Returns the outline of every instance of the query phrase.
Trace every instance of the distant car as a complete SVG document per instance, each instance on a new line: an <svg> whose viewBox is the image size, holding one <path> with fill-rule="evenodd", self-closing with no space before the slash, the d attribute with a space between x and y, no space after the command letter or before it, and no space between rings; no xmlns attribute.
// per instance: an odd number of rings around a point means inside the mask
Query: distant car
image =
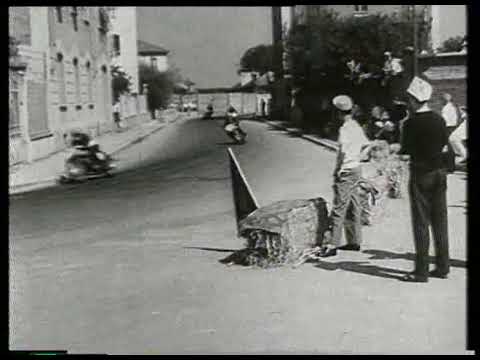
<svg viewBox="0 0 480 360"><path fill-rule="evenodd" d="M188 111L197 111L197 106L196 104L192 102L187 102L189 103L184 103L183 106L182 110L185 112Z"/></svg>

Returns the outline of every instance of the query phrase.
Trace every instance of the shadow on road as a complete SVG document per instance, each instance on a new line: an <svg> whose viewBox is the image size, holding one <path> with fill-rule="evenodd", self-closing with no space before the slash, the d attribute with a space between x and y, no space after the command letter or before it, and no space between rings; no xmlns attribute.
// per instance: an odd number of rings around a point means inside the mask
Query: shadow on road
<svg viewBox="0 0 480 360"><path fill-rule="evenodd" d="M315 267L325 270L332 271L338 270L342 270L360 273L384 278L387 278L400 280L402 276L408 273L408 271L376 266L377 265L371 265L367 262L361 261L357 262L353 261L346 261L334 263L320 261L316 263Z"/></svg>
<svg viewBox="0 0 480 360"><path fill-rule="evenodd" d="M185 246L182 248L189 249L193 249L206 251L221 252L234 252L238 250L231 249L213 248L203 247L199 247Z"/></svg>
<svg viewBox="0 0 480 360"><path fill-rule="evenodd" d="M393 259L404 259L412 261L416 260L415 259L415 254L409 252L407 253L397 253L381 250L366 250L362 252L373 256L368 259L374 260ZM466 261L455 259L450 259L450 266L462 268L466 268ZM436 262L434 256L429 256L429 261L432 265Z"/></svg>
<svg viewBox="0 0 480 360"><path fill-rule="evenodd" d="M226 142L216 143L216 145L222 146L226 146L226 145L230 146L235 145L242 145L244 144L240 144L236 142L232 141L233 142Z"/></svg>

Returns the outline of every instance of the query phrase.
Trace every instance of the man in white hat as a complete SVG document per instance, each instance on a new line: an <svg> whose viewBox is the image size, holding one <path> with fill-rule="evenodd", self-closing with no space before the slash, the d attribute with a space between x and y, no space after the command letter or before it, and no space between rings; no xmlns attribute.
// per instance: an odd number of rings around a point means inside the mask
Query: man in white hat
<svg viewBox="0 0 480 360"><path fill-rule="evenodd" d="M457 108L453 102L452 96L448 93L444 93L442 97L443 101L444 101L444 105L442 109L442 116L446 124L449 134L451 134L458 125L458 112Z"/></svg>
<svg viewBox="0 0 480 360"><path fill-rule="evenodd" d="M448 135L446 125L442 117L431 110L428 104L432 94L432 86L427 82L415 76L407 90L413 114L404 124L402 138L402 153L410 155L410 176L409 189L411 209L411 216L416 254L414 271L406 275L402 280L412 282L427 282L429 277L447 278L449 270L448 224L446 198L447 180L444 159L444 150L448 142ZM429 225L431 223L436 256L436 268L429 273Z"/></svg>
<svg viewBox="0 0 480 360"><path fill-rule="evenodd" d="M333 99L333 104L338 112L338 117L342 124L340 128L338 141L339 147L334 175L334 199L330 217L332 226L330 236L324 242L320 256L324 257L337 255L337 249L359 251L362 240L361 233L361 204L360 195L355 185L360 179L361 174L360 167L360 162L362 158L370 149L370 143L363 130L356 120L352 117L353 103L351 98L345 95L339 95ZM343 228L345 228L346 240L346 244L342 242L342 236ZM347 212L351 213L347 221Z"/></svg>

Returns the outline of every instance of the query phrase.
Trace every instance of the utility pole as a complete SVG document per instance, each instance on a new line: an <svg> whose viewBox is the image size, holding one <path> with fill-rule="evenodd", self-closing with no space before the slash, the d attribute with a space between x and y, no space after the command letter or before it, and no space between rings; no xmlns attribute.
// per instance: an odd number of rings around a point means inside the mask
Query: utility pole
<svg viewBox="0 0 480 360"><path fill-rule="evenodd" d="M414 40L413 38L414 50L414 55L413 53L414 59L413 57L414 63L414 76L417 76L418 72L418 44L417 37L418 39L417 32L418 32L417 25L416 9L415 5L412 5L411 10L412 8L413 28L413 32Z"/></svg>

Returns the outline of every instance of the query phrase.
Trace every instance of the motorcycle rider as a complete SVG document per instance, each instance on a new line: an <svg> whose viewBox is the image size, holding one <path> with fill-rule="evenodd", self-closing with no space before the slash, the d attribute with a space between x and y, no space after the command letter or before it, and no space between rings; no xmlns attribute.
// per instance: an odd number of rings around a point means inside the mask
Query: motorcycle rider
<svg viewBox="0 0 480 360"><path fill-rule="evenodd" d="M105 153L99 149L99 145L87 134L81 131L73 130L70 135L71 139L71 144L74 150L67 160L72 158L75 156L81 156L88 155L90 159L95 162L104 161L107 157Z"/></svg>
<svg viewBox="0 0 480 360"><path fill-rule="evenodd" d="M228 125L229 124L234 124L238 129L241 134L245 137L248 135L241 129L238 118L238 113L234 107L232 106L230 106L227 111L227 114L226 119L224 125L224 127Z"/></svg>

